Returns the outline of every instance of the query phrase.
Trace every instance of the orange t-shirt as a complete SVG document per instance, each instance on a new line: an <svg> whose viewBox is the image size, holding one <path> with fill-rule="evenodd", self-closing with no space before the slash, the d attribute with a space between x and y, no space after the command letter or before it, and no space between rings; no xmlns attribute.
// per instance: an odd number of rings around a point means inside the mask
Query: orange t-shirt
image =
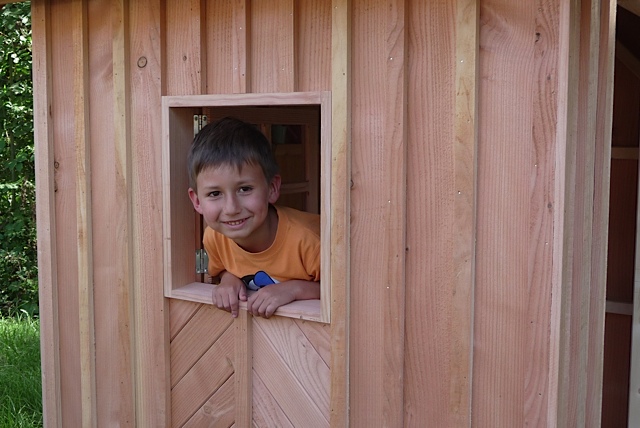
<svg viewBox="0 0 640 428"><path fill-rule="evenodd" d="M278 226L275 239L271 246L264 251L256 253L247 252L230 239L208 227L205 229L203 243L209 257L208 271L210 276L216 276L225 270L239 278L249 275L253 275L259 271L263 271L273 278L280 282L292 279L315 281L320 281L320 216L286 207L276 207L278 218Z"/></svg>

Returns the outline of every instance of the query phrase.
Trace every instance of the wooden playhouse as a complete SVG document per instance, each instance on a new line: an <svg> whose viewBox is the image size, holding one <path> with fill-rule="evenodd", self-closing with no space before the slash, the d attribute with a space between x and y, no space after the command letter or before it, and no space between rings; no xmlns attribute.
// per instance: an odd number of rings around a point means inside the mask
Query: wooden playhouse
<svg viewBox="0 0 640 428"><path fill-rule="evenodd" d="M135 427L383 427L442 427L597 426L601 423L616 2L611 0L253 0L32 0L38 227L44 412L46 427L130 426ZM184 155L201 121L230 113L252 120L271 137L287 183L283 202L322 214L322 300L292 303L270 319L251 318L244 310L236 320L211 306L207 276L196 269L202 225L187 199ZM640 420L638 364L631 372L630 420ZM633 327L638 336L638 304Z"/></svg>

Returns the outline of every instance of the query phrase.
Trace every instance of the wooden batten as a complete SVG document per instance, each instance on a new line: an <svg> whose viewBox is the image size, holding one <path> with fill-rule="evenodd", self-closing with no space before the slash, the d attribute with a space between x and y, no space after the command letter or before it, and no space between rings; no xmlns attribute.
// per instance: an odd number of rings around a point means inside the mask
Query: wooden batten
<svg viewBox="0 0 640 428"><path fill-rule="evenodd" d="M83 2L72 3L70 20L72 28L73 52L74 135L76 162L76 204L78 268L77 272L79 321L80 399L82 426L97 426L96 407L95 339L93 287L93 242L90 153L89 104L88 42L87 19L87 4Z"/></svg>
<svg viewBox="0 0 640 428"><path fill-rule="evenodd" d="M600 2L598 38L598 61L595 122L594 190L592 236L593 241L591 259L591 281L594 285L590 303L589 343L587 372L595 374L588 377L586 412L586 421L600 421L602 417L602 400L604 349L604 335L606 296L609 208L611 181L611 152L613 109L613 84L614 80L616 0Z"/></svg>
<svg viewBox="0 0 640 428"><path fill-rule="evenodd" d="M331 289L330 311L331 315L331 351L330 426L348 426L350 401L349 388L350 374L349 370L350 358L349 350L350 320L350 208L349 190L351 185L351 32L352 4L351 0L332 0L331 15L332 19L331 46L331 133L332 139L330 159L332 163L330 185L329 189L322 187L321 192L329 191L333 195L337 195L327 219L331 223L330 250L323 246L321 257L330 260L330 271L329 278ZM328 153L323 153L325 160Z"/></svg>
<svg viewBox="0 0 640 428"><path fill-rule="evenodd" d="M32 5L33 69L34 109L34 141L39 142L35 146L35 166L38 179L36 183L36 196L38 203L36 207L37 225L38 266L40 325L42 376L43 423L47 426L54 427L62 426L60 375L59 325L58 316L58 297L56 235L55 184L54 174L55 160L53 147L52 122L50 112L52 91L51 86L52 73L51 64L51 35L49 1L34 1Z"/></svg>

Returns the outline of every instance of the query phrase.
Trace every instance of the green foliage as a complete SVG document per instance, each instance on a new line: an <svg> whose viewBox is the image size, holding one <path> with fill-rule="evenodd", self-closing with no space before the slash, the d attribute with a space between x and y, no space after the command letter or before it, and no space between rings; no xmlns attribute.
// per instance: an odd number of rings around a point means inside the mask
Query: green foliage
<svg viewBox="0 0 640 428"><path fill-rule="evenodd" d="M23 315L12 318L0 318L0 428L42 427L43 423L41 385L41 373L39 339L39 320Z"/></svg>
<svg viewBox="0 0 640 428"><path fill-rule="evenodd" d="M37 314L38 302L36 236L35 231L35 187L33 127L33 113L30 2L6 4L0 11L0 234L0 314L14 314L23 309L30 314Z"/></svg>

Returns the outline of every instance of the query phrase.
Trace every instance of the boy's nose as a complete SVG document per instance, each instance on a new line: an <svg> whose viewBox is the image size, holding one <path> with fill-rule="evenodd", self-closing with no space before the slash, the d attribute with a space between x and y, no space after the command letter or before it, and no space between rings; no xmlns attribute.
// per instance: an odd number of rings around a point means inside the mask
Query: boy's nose
<svg viewBox="0 0 640 428"><path fill-rule="evenodd" d="M226 198L224 207L225 213L225 214L229 215L238 213L240 210L240 206L235 196L230 196Z"/></svg>

